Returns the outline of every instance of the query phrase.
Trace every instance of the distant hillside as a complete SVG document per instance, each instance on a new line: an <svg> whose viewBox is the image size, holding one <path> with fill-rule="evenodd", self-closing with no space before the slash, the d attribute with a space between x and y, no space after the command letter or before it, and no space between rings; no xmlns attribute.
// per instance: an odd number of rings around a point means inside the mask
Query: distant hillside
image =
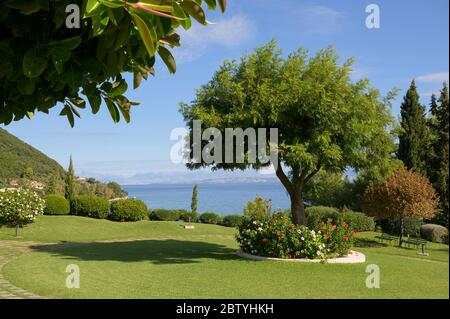
<svg viewBox="0 0 450 319"><path fill-rule="evenodd" d="M45 180L51 176L63 177L65 173L64 169L54 160L48 157L36 149L0 128L0 180L6 180L24 177L40 180Z"/></svg>

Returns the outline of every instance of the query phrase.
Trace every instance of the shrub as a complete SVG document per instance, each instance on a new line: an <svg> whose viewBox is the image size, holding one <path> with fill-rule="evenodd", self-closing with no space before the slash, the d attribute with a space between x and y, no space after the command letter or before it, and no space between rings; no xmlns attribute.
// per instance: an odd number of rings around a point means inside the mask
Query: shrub
<svg viewBox="0 0 450 319"><path fill-rule="evenodd" d="M4 224L11 227L16 227L16 236L19 236L19 228L33 222L37 216L43 214L45 206L45 201L39 197L37 193L33 191L24 189L9 189L0 191L0 225Z"/></svg>
<svg viewBox="0 0 450 319"><path fill-rule="evenodd" d="M258 196L253 200L248 202L245 206L243 211L243 215L247 218L254 220L263 220L269 218L271 214L271 199L266 200Z"/></svg>
<svg viewBox="0 0 450 319"><path fill-rule="evenodd" d="M154 209L150 215L150 219L152 220L161 221L175 221L179 220L181 216L181 212L178 210L158 209Z"/></svg>
<svg viewBox="0 0 450 319"><path fill-rule="evenodd" d="M224 226L229 227L238 227L242 224L243 220L244 217L241 215L225 215L223 219L221 224Z"/></svg>
<svg viewBox="0 0 450 319"><path fill-rule="evenodd" d="M199 219L202 223L211 224L218 224L220 223L222 219L218 214L211 212L206 212L202 214L201 214Z"/></svg>
<svg viewBox="0 0 450 319"><path fill-rule="evenodd" d="M320 231L312 230L305 226L292 224L289 215L281 212L275 214L272 218L261 221L244 218L242 223L238 229L237 240L240 246L243 251L254 255L279 258L295 258L324 259L337 256L347 255L351 247L353 240L353 233L349 225L344 223L334 224L330 218L327 222L320 223Z"/></svg>
<svg viewBox="0 0 450 319"><path fill-rule="evenodd" d="M412 218L404 219L404 235L419 237L420 235L420 229L424 222L420 219ZM382 219L378 221L378 223L384 232L392 235L399 236L401 228L400 225L400 220Z"/></svg>
<svg viewBox="0 0 450 319"><path fill-rule="evenodd" d="M147 216L148 209L146 205L143 201L136 199L123 199L112 202L111 207L111 213L108 218L115 221L122 221L120 222L129 221L137 221L145 219Z"/></svg>
<svg viewBox="0 0 450 319"><path fill-rule="evenodd" d="M363 213L359 212L348 211L344 211L338 214L338 220L339 220L350 225L352 229L353 230L358 232L369 231L374 231L375 227L375 225L374 218L368 216Z"/></svg>
<svg viewBox="0 0 450 319"><path fill-rule="evenodd" d="M73 202L73 212L75 215L95 218L102 219L106 218L108 215L110 207L108 200L98 196L90 194L86 195L81 195L76 197Z"/></svg>
<svg viewBox="0 0 450 319"><path fill-rule="evenodd" d="M448 242L448 229L443 226L435 224L425 224L420 227L420 233L421 237L429 241L439 243L445 243L446 239Z"/></svg>
<svg viewBox="0 0 450 319"><path fill-rule="evenodd" d="M68 200L63 196L57 195L46 195L45 200L46 206L44 210L44 214L49 215L66 215L70 213L70 204Z"/></svg>
<svg viewBox="0 0 450 319"><path fill-rule="evenodd" d="M336 208L323 206L313 206L305 209L305 213L307 218L307 224L308 228L313 229L317 231L320 227L320 223L322 222L326 222L329 218L336 220L338 216L338 211Z"/></svg>

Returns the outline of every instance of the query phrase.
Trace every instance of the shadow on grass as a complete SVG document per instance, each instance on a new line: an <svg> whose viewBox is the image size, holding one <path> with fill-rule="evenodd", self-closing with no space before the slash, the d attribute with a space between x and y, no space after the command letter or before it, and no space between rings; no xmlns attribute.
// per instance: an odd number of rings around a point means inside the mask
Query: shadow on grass
<svg viewBox="0 0 450 319"><path fill-rule="evenodd" d="M204 242L167 239L168 240L140 240L120 242L88 243L69 243L42 245L31 246L34 251L46 252L64 258L85 261L105 261L138 262L147 261L156 264L178 264L199 263L203 259L234 260L240 259L236 254L236 250L219 244Z"/></svg>
<svg viewBox="0 0 450 319"><path fill-rule="evenodd" d="M355 238L354 243L354 247L365 247L376 248L387 247L388 245L389 244L379 242L379 241L374 240L365 238Z"/></svg>

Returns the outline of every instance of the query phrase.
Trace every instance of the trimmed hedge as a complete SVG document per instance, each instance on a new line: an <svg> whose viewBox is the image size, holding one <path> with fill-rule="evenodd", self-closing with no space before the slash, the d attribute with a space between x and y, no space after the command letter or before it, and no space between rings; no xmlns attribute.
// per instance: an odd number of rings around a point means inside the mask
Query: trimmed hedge
<svg viewBox="0 0 450 319"><path fill-rule="evenodd" d="M416 219L408 218L404 220L404 235L418 237L420 236L420 229L424 222L420 219ZM383 232L393 235L398 236L400 233L400 221L398 220L382 219L377 222L381 227Z"/></svg>
<svg viewBox="0 0 450 319"><path fill-rule="evenodd" d="M340 220L350 225L350 226L353 230L358 232L369 231L374 231L375 229L375 225L374 218L368 216L361 212L345 211L340 213L339 212L338 219Z"/></svg>
<svg viewBox="0 0 450 319"><path fill-rule="evenodd" d="M44 198L46 206L44 210L44 214L49 215L66 215L70 213L70 204L68 200L64 197L59 195L48 195Z"/></svg>
<svg viewBox="0 0 450 319"><path fill-rule="evenodd" d="M305 209L305 213L307 217L307 225L310 229L319 230L321 222L326 222L330 218L335 220L341 222L349 224L352 229L359 232L366 231L374 231L375 227L375 223L373 218L366 215L360 212L355 212L347 210L348 211L340 212L336 208L323 206L313 206Z"/></svg>
<svg viewBox="0 0 450 319"><path fill-rule="evenodd" d="M201 214L199 219L202 223L211 224L219 224L222 220L221 216L218 215L218 214L211 212L206 212L202 214Z"/></svg>
<svg viewBox="0 0 450 319"><path fill-rule="evenodd" d="M435 224L425 224L420 227L420 231L421 237L429 241L439 243L443 243L448 242L448 229L443 226Z"/></svg>
<svg viewBox="0 0 450 319"><path fill-rule="evenodd" d="M157 208L152 211L150 215L150 219L152 220L159 221L176 221L180 219L181 215L181 214L180 210L175 210L161 209Z"/></svg>
<svg viewBox="0 0 450 319"><path fill-rule="evenodd" d="M111 203L111 213L108 218L115 221L125 222L132 221L137 221L145 219L147 217L148 209L146 205L143 201L136 199L121 199L123 200L118 200Z"/></svg>
<svg viewBox="0 0 450 319"><path fill-rule="evenodd" d="M241 226L242 223L244 218L242 215L237 215L237 214L235 215L228 215L224 216L223 221L222 219L221 225L228 227L237 227Z"/></svg>
<svg viewBox="0 0 450 319"><path fill-rule="evenodd" d="M73 214L80 216L90 217L94 218L103 219L107 217L109 213L110 207L108 200L98 196L90 194L86 195L81 195L76 197L73 203Z"/></svg>

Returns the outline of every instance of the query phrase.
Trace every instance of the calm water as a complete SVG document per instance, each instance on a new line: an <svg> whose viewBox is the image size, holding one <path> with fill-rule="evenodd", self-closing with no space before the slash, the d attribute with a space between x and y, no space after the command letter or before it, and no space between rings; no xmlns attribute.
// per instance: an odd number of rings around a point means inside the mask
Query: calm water
<svg viewBox="0 0 450 319"><path fill-rule="evenodd" d="M238 214L242 213L243 207L248 201L253 199L258 195L267 199L271 197L274 209L279 208L286 208L290 207L290 202L287 194L281 184L277 183L247 183L243 184L198 184L198 212L213 211L222 214ZM122 187L128 192L130 197L135 197L141 199L151 208L182 209L190 209L193 185L185 184L166 185L127 185Z"/></svg>

